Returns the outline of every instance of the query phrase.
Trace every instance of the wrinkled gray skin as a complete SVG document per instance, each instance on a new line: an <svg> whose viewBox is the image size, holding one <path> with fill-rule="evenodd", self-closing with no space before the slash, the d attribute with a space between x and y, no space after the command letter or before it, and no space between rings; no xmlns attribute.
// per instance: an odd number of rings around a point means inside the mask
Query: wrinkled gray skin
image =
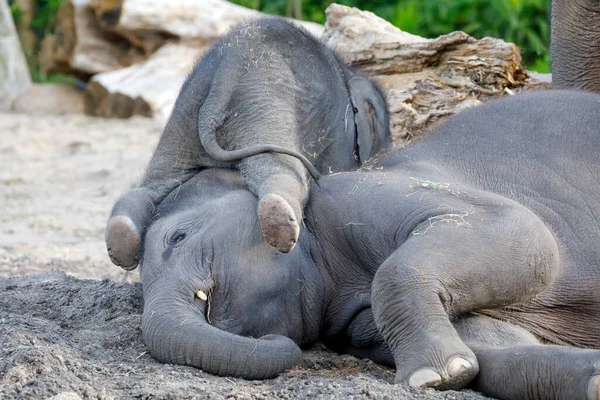
<svg viewBox="0 0 600 400"><path fill-rule="evenodd" d="M234 170L204 170L163 201L147 233L141 276L144 294L143 337L152 354L160 361L197 366L210 373L256 379L272 377L299 362L300 349L319 339L335 350L396 367L396 383L443 388L472 387L492 397L503 399L597 399L600 395L600 351L594 350L600 346L600 134L600 104L598 95L557 91L525 94L496 101L459 114L427 137L360 170L322 177L320 188L313 185L298 246L286 255L264 244L255 210L258 201Z"/></svg>
<svg viewBox="0 0 600 400"><path fill-rule="evenodd" d="M156 205L169 193L205 167L235 167L239 169L251 192L259 197L258 211L263 235L268 243L283 252L288 252L295 246L308 189L307 167L315 178L318 174L311 165L324 174L355 169L381 149L391 145L385 101L379 89L370 81L353 73L325 46L303 29L282 19L271 18L254 21L238 27L212 47L200 60L184 84L140 186L127 192L116 202L106 229L106 244L111 261L129 271L138 265L143 235Z"/></svg>
<svg viewBox="0 0 600 400"><path fill-rule="evenodd" d="M552 0L552 24L551 43L552 65L552 83L554 89L573 89L600 92L600 0Z"/></svg>

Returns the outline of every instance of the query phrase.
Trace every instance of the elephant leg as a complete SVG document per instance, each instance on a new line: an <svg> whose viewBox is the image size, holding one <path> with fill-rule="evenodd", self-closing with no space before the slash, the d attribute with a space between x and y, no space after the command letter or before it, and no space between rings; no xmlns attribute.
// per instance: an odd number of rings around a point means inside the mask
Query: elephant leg
<svg viewBox="0 0 600 400"><path fill-rule="evenodd" d="M529 299L550 285L558 274L558 247L551 233L538 217L524 208L508 201L501 207L493 207L461 217L460 224L452 222L457 214L442 215L427 221L415 229L412 234L377 270L372 287L372 306L376 324L393 353L396 367L396 382L417 386L429 386L441 388L462 388L478 373L478 361L473 352L460 338L450 321L451 317L479 309L499 307Z"/></svg>
<svg viewBox="0 0 600 400"><path fill-rule="evenodd" d="M141 255L142 237L152 217L157 205L174 189L190 177L180 175L179 179L173 179L166 181L158 188L143 186L129 190L118 199L113 208L105 230L105 241L109 257L114 264L128 271L134 270L138 265Z"/></svg>
<svg viewBox="0 0 600 400"><path fill-rule="evenodd" d="M600 398L600 351L553 345L543 345L530 333L519 327L484 316L470 316L453 323L461 338L474 351L479 363L479 373L471 383L471 387L487 396L502 399L520 399L525 400L550 399L561 400L580 399L595 400Z"/></svg>
<svg viewBox="0 0 600 400"><path fill-rule="evenodd" d="M239 167L244 179L250 190L257 195L259 199L258 212L259 220L262 232L267 243L284 253L291 251L298 240L303 213L303 207L307 197L308 189L308 181L305 170L301 162L289 156L270 154L264 154L247 158L240 162Z"/></svg>
<svg viewBox="0 0 600 400"><path fill-rule="evenodd" d="M112 262L126 270L134 270L140 260L143 235L157 206L170 193L197 173L201 168L216 167L228 167L232 163L219 163L209 158L202 150L199 140L195 134L186 134L181 127L177 127L175 122L170 121L162 135L139 187L130 190L120 197L115 204L105 230L105 240L109 256Z"/></svg>
<svg viewBox="0 0 600 400"><path fill-rule="evenodd" d="M114 264L128 271L135 269L138 265L141 254L142 234L144 228L150 219L155 208L156 203L152 194L147 188L137 188L128 191L118 199L113 208L105 230L105 241L107 250L109 257Z"/></svg>

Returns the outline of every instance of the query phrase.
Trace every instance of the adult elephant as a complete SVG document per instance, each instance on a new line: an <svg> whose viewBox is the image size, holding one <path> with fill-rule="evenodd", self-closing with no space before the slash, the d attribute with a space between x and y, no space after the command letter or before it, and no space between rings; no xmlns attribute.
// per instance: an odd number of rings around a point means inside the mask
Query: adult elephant
<svg viewBox="0 0 600 400"><path fill-rule="evenodd" d="M552 77L553 87L559 89L574 89L600 92L600 2L596 0L552 0L552 24L551 43L552 65Z"/></svg>
<svg viewBox="0 0 600 400"><path fill-rule="evenodd" d="M379 89L369 80L356 74L347 67L325 46L303 29L283 19L267 17L239 26L212 47L198 63L184 84L140 186L127 192L116 202L106 228L106 244L111 261L127 270L134 269L138 265L144 232L155 208L167 194L205 167L238 167L250 191L259 197L258 211L262 232L267 242L282 252L289 252L296 244L308 189L307 168L316 179L318 171L329 173L354 169L380 150L391 145L385 101Z"/></svg>
<svg viewBox="0 0 600 400"><path fill-rule="evenodd" d="M299 362L300 348L321 340L331 348L396 367L396 383L456 389L470 386L490 396L505 399L600 399L600 325L600 157L600 103L596 94L553 91L526 94L495 101L460 114L417 143L373 162L365 169L322 177L320 187L313 186L305 214L305 226L295 251L281 255L262 242L259 220L253 212L258 202L235 171L217 170L203 171L163 201L147 234L141 275L145 302L142 328L144 341L157 359L165 362L197 366L210 373L256 379L272 377Z"/></svg>

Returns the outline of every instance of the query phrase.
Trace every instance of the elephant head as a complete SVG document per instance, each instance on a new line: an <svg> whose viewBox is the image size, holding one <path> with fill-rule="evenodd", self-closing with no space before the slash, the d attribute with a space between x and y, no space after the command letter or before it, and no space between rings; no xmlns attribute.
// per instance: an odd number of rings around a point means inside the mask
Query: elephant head
<svg viewBox="0 0 600 400"><path fill-rule="evenodd" d="M553 87L557 89L573 89L600 92L600 3L596 0L552 0L552 30L551 37L552 77Z"/></svg>
<svg viewBox="0 0 600 400"><path fill-rule="evenodd" d="M314 289L322 286L320 274L305 250L283 255L264 243L255 211L258 200L246 187L237 173L226 170L205 170L165 198L146 233L141 270L144 299L143 338L154 357L163 362L196 366L212 374L257 379L273 377L298 363L301 356L299 345L317 340L320 304L314 300L324 297L315 295ZM204 207L194 206L200 200Z"/></svg>

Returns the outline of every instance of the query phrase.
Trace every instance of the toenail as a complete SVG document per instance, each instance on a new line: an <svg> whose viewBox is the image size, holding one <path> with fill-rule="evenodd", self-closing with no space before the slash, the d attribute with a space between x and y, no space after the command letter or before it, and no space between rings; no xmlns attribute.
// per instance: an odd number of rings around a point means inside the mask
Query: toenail
<svg viewBox="0 0 600 400"><path fill-rule="evenodd" d="M450 377L455 377L461 374L463 371L471 369L473 367L472 363L465 359L460 357L456 357L448 364L447 369L448 373Z"/></svg>
<svg viewBox="0 0 600 400"><path fill-rule="evenodd" d="M593 377L589 380L587 392L587 400L600 400L600 376L596 375L597 376L591 376Z"/></svg>
<svg viewBox="0 0 600 400"><path fill-rule="evenodd" d="M421 369L413 373L410 377L408 381L409 386L414 387L430 387L437 386L441 384L442 380L441 376L433 370L425 368L426 369Z"/></svg>

